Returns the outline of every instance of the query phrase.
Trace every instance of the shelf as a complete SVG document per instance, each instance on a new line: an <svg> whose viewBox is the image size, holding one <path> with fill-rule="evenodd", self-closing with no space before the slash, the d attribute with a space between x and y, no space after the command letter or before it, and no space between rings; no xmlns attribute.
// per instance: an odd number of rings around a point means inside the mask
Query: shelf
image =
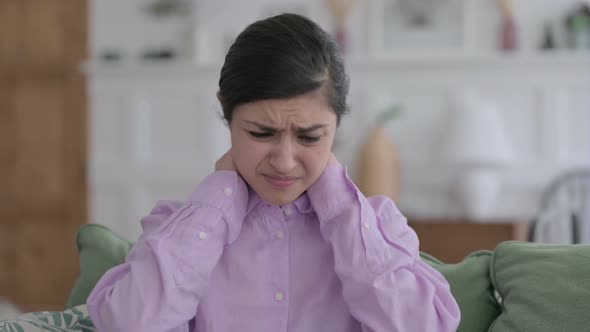
<svg viewBox="0 0 590 332"><path fill-rule="evenodd" d="M456 52L420 52L391 54L367 57L352 57L348 59L348 66L353 70L361 70L374 68L380 70L388 68L403 67L453 67L462 66L460 67L498 66L503 67L508 66L531 67L529 66L564 67L586 67L590 68L590 51L579 52L563 51L553 51L555 52L533 53L520 52L512 53L478 53Z"/></svg>
<svg viewBox="0 0 590 332"><path fill-rule="evenodd" d="M187 75L212 76L219 76L222 67L222 63L207 63L205 64L192 62L184 60L148 60L144 61L125 61L117 62L89 61L82 64L80 69L84 73L91 76L95 75L116 76L141 75L172 75L170 76Z"/></svg>
<svg viewBox="0 0 590 332"><path fill-rule="evenodd" d="M574 67L583 70L590 70L590 51L574 52L570 51L552 51L541 53L528 53L524 52L510 53L477 53L455 52L442 52L421 52L392 54L373 56L353 56L346 59L348 69L352 72L394 69L445 67L541 67L553 68ZM163 60L159 61L114 62L114 63L91 61L85 63L80 67L84 73L91 75L133 75L138 74L155 75L191 75L218 76L223 63L208 63L204 64L187 61L175 60Z"/></svg>

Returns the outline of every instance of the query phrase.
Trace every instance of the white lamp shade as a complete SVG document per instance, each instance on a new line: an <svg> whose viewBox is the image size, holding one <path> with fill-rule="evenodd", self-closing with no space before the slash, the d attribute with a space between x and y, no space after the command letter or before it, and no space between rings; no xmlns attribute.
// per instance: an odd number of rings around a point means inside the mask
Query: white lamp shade
<svg viewBox="0 0 590 332"><path fill-rule="evenodd" d="M442 152L447 162L453 165L486 167L487 166L501 166L510 163L514 158L511 144L509 142L505 127L498 109L491 105L480 100L471 94L463 94L455 97L447 123Z"/></svg>

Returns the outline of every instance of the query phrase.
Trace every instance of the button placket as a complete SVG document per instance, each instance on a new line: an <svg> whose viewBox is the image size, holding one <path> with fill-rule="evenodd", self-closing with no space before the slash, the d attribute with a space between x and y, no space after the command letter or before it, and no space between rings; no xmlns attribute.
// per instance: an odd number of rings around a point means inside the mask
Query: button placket
<svg viewBox="0 0 590 332"><path fill-rule="evenodd" d="M269 223L273 252L272 257L274 263L274 267L271 279L276 286L271 289L272 293L269 294L277 306L288 306L289 272L289 243L288 239L289 235L286 221L287 217L286 208L282 208L274 206L267 210L273 221ZM287 310L284 314L287 315Z"/></svg>

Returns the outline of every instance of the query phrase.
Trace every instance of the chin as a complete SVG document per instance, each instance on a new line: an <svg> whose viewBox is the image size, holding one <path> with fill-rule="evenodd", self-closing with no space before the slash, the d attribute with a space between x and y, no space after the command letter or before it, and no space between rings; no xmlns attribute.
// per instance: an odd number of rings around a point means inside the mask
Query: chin
<svg viewBox="0 0 590 332"><path fill-rule="evenodd" d="M253 181L251 185L252 189L267 203L272 205L283 206L292 203L300 197L300 195L304 193L306 188L303 188L300 183L295 183L292 187L288 188L277 188L271 185L270 186L264 178L263 181Z"/></svg>

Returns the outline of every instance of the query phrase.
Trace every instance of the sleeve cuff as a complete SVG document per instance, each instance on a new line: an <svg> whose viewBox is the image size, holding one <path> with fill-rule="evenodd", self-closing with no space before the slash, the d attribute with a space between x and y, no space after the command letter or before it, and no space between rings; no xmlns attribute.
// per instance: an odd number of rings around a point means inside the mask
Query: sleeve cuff
<svg viewBox="0 0 590 332"><path fill-rule="evenodd" d="M341 211L358 201L358 190L350 178L344 166L338 164L328 166L320 177L308 190L308 194L312 205L317 215L320 222L333 218Z"/></svg>
<svg viewBox="0 0 590 332"><path fill-rule="evenodd" d="M236 171L217 171L206 177L197 188L190 196L189 201L196 203L205 203L220 210L225 217L233 221L241 221L245 218L248 201L248 189L246 184Z"/></svg>

